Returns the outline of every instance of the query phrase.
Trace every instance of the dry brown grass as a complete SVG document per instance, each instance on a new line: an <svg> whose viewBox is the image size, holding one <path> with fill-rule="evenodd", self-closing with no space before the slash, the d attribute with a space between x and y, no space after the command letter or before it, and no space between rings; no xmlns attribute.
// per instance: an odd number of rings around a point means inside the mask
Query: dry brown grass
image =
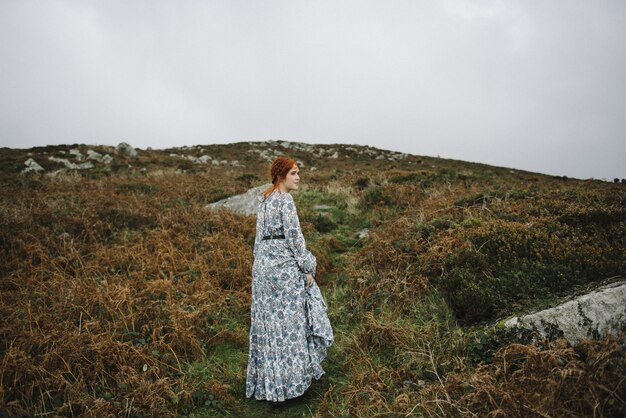
<svg viewBox="0 0 626 418"><path fill-rule="evenodd" d="M202 179L174 175L146 179L124 178L97 180L71 178L71 182L56 179L45 182L42 190L25 190L2 203L0 240L4 260L0 310L0 338L3 342L0 368L2 408L11 415L56 413L70 415L121 415L131 411L141 411L167 416L190 403L189 393L194 388L177 385L184 363L201 357L210 346L226 341L244 347L247 343L247 330L227 328L218 318L230 310L246 310L249 305L250 242L254 235L254 219L224 212L211 213L203 209ZM231 397L217 381L204 388L222 399Z"/></svg>
<svg viewBox="0 0 626 418"><path fill-rule="evenodd" d="M483 365L471 372L451 376L444 385L429 387L421 392L422 407L427 416L455 416L469 411L476 416L526 417L531 416L543 417L566 416L622 417L626 411L626 352L617 340L609 338L601 341L588 341L574 348L561 340L557 340L544 349L532 345L512 344L500 349L494 358L493 364Z"/></svg>

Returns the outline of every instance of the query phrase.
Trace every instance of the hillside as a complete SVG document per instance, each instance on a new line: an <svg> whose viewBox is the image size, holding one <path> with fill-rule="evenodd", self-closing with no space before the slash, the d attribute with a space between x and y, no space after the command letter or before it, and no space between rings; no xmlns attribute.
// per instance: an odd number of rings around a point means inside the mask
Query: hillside
<svg viewBox="0 0 626 418"><path fill-rule="evenodd" d="M572 347L563 340L531 341L502 333L497 324L507 317L536 309L623 277L626 264L626 184L584 181L474 163L398 153L355 145L318 145L273 141L200 146L132 152L107 146L63 145L27 149L0 149L0 256L4 261L0 267L0 416L44 414L136 416L190 414L194 416L438 416L445 415L554 416L624 416L626 354L621 340L606 338ZM243 397L247 356L254 217L206 210L205 205L266 182L269 160L285 153L301 162L301 189L294 194L307 243L318 260L318 281L327 302L336 340L324 365L327 374L300 398L277 408ZM22 174L30 157L43 169Z"/></svg>

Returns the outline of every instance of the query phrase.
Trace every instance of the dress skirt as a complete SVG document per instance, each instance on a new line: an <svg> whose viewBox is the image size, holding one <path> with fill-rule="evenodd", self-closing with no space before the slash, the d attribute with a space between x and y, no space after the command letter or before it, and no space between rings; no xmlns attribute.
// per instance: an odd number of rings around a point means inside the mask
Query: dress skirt
<svg viewBox="0 0 626 418"><path fill-rule="evenodd" d="M293 243L288 239L277 239L261 240L257 237L252 275L252 294L251 319L246 387L246 397L254 397L259 400L280 401L302 395L310 385L313 379L319 379L324 373L321 364L326 357L327 349L333 342L333 333L327 314L327 306L315 281L310 287L306 287L306 275L294 256ZM277 204L276 208L280 209L281 205ZM263 228L260 224L256 228Z"/></svg>

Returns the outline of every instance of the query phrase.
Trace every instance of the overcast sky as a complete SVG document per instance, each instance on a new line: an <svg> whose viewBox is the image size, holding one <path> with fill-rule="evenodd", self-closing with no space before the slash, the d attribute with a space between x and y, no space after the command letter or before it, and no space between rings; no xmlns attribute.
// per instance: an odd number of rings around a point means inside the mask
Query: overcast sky
<svg viewBox="0 0 626 418"><path fill-rule="evenodd" d="M249 0L122 1L0 0L0 146L26 148L39 145L80 143L117 145L121 140L141 148L280 139L313 143L344 143L368 145L420 155L438 156L573 177L626 178L626 0L587 0L492 0L261 1Z"/></svg>

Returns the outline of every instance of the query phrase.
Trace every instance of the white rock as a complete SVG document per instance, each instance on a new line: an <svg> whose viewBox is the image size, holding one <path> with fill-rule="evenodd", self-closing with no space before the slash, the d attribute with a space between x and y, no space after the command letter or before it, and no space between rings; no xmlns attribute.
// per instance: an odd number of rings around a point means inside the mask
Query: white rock
<svg viewBox="0 0 626 418"><path fill-rule="evenodd" d="M118 144L116 149L120 154L131 157L135 157L137 156L137 152L135 148L134 148L130 145L127 143L123 142L119 144Z"/></svg>
<svg viewBox="0 0 626 418"><path fill-rule="evenodd" d="M66 159L51 156L50 155L49 160L60 163L64 164L66 168L74 170L78 170L94 168L94 166L91 162L87 162L79 164L77 164L73 163Z"/></svg>
<svg viewBox="0 0 626 418"><path fill-rule="evenodd" d="M357 234L358 239L364 239L368 237L369 237L369 229L365 228L366 229L359 230Z"/></svg>
<svg viewBox="0 0 626 418"><path fill-rule="evenodd" d="M103 155L95 151L91 150L86 150L88 160L92 160L106 164L110 164L112 162L113 158L107 154Z"/></svg>
<svg viewBox="0 0 626 418"><path fill-rule="evenodd" d="M37 163L34 159L30 158L25 161L26 168L21 171L21 173L36 172L44 171L44 168Z"/></svg>
<svg viewBox="0 0 626 418"><path fill-rule="evenodd" d="M217 160L212 160L212 165L220 165L220 162Z"/></svg>
<svg viewBox="0 0 626 418"><path fill-rule="evenodd" d="M261 194L272 185L268 183L248 190L246 193L234 196L206 205L205 207L210 210L217 210L222 208L230 210L234 212L246 215L256 215L259 204L261 200Z"/></svg>
<svg viewBox="0 0 626 418"><path fill-rule="evenodd" d="M315 206L314 204L314 209L319 211L323 211L328 210L332 208L332 206L321 204L316 204Z"/></svg>
<svg viewBox="0 0 626 418"><path fill-rule="evenodd" d="M337 159L339 155L337 151L335 151L334 154L329 157L331 159Z"/></svg>
<svg viewBox="0 0 626 418"><path fill-rule="evenodd" d="M66 172L67 170L64 168L62 168L45 174L46 177L56 177Z"/></svg>
<svg viewBox="0 0 626 418"><path fill-rule="evenodd" d="M212 160L210 156L206 155L203 155L197 159L197 162L200 163L205 164L209 161Z"/></svg>
<svg viewBox="0 0 626 418"><path fill-rule="evenodd" d="M82 154L78 148L74 148L69 150L70 155L74 155L75 157L78 161L82 161L84 158L83 154Z"/></svg>
<svg viewBox="0 0 626 418"><path fill-rule="evenodd" d="M535 330L545 337L553 335L555 330L562 333L563 337L571 343L576 344L585 339L603 337L609 334L616 336L626 327L626 282L622 281L598 288L592 292L557 306L528 315L512 318L505 322L504 327L510 329L521 329Z"/></svg>

